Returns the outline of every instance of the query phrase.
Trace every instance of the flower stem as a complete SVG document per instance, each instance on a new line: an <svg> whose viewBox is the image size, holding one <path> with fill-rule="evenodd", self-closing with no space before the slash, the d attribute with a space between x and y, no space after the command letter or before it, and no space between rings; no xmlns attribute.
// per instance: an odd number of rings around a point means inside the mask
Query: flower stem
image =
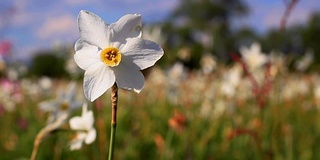
<svg viewBox="0 0 320 160"><path fill-rule="evenodd" d="M57 120L56 121L52 123L47 125L47 126L40 130L40 131L37 135L34 141L34 145L31 156L30 160L35 160L37 155L40 144L44 138L50 134L52 132L60 127L65 121L68 117L68 114L64 114L60 116L59 116Z"/></svg>
<svg viewBox="0 0 320 160"><path fill-rule="evenodd" d="M114 145L115 141L116 127L116 121L117 109L118 93L118 88L116 84L116 83L112 86L111 91L111 100L112 106L111 104L112 109L112 113L111 126L111 133L110 138L109 153L108 160L112 160L113 159Z"/></svg>

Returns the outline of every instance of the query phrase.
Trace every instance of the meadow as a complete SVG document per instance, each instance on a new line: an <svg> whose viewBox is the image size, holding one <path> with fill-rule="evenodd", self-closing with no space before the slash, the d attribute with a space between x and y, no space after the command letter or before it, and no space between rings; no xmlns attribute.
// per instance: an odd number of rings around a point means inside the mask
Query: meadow
<svg viewBox="0 0 320 160"><path fill-rule="evenodd" d="M211 67L205 67L195 70L189 70L180 63L176 63L166 69L155 66L145 72L146 81L144 89L139 94L120 89L119 95L116 139L114 153L114 159L237 159L241 160L256 159L274 159L278 160L293 159L320 159L320 76L317 72L310 70L290 70L289 65L284 57L273 57L271 61L260 66L256 69L250 69L245 61L239 61L228 65L217 63L211 63ZM54 79L46 77L38 78L24 78L14 79L3 76L0 85L1 89L0 98L0 160L29 159L31 155L35 138L39 131L48 124L49 113L39 109L40 102L54 99L67 89L71 79ZM71 130L67 121L60 128L55 130L41 142L36 159L68 159L91 160L106 159L108 154L111 113L110 90L92 104L83 97L82 79L73 81L77 83L75 98L83 103L87 103L94 114L94 126L97 131L97 137L91 145L84 144L80 150L70 151L70 142L76 132ZM69 117L81 115L81 108L73 111Z"/></svg>

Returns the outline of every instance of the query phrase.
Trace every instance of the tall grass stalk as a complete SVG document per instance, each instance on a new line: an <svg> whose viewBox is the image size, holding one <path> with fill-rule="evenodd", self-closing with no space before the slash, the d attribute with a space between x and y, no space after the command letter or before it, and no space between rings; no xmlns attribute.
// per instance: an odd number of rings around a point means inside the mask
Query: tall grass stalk
<svg viewBox="0 0 320 160"><path fill-rule="evenodd" d="M64 121L68 118L68 114L64 114L59 117L58 118L54 123L49 124L40 131L37 135L34 141L34 144L32 152L30 159L31 160L35 160L40 144L44 138L48 135L53 131L59 128Z"/></svg>

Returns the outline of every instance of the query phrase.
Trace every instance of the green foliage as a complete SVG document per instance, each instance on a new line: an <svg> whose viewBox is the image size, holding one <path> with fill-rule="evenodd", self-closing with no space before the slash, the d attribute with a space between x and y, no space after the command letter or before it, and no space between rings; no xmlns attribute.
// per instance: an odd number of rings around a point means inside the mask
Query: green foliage
<svg viewBox="0 0 320 160"><path fill-rule="evenodd" d="M180 5L174 10L172 14L164 23L163 29L168 36L165 44L167 60L164 62L171 64L178 59L179 49L186 47L191 48L191 53L190 62L186 63L189 68L198 68L199 64L199 57L206 53L214 54L221 62L230 62L229 54L232 52L238 52L241 45L249 46L254 42L260 42L265 53L269 53L276 50L284 53L285 54L295 54L300 55L304 54L307 49L311 48L316 53L320 53L319 38L316 36L320 34L320 13L314 13L310 18L306 24L288 27L281 31L277 28L272 29L263 34L258 34L251 28L231 28L233 19L240 18L248 14L249 10L244 2L240 0L199 0L186 0L180 1ZM195 35L199 32L210 38L211 44L203 44ZM315 55L315 62L320 62L320 54L316 54Z"/></svg>
<svg viewBox="0 0 320 160"><path fill-rule="evenodd" d="M180 4L165 23L164 30L168 36L167 43L164 45L171 51L178 51L175 53L166 55L166 56L177 57L177 53L180 48L186 47L191 48L191 53L190 62L186 63L189 68L199 68L199 57L206 53L211 53L217 55L220 59L225 59L228 57L228 53L236 48L232 42L234 41L231 30L231 20L233 16L239 17L244 15L247 13L247 9L243 2L239 0L219 0L215 1L207 0L187 0L179 2L182 4ZM209 44L205 44L198 40L204 38L209 38ZM174 59L173 57L168 59Z"/></svg>
<svg viewBox="0 0 320 160"><path fill-rule="evenodd" d="M33 57L31 64L29 75L32 76L37 76L37 77L41 76L45 76L59 78L63 77L67 75L67 73L65 69L65 59L57 55L56 53L52 52L40 52Z"/></svg>
<svg viewBox="0 0 320 160"><path fill-rule="evenodd" d="M320 12L316 13L314 13L311 17L308 23L305 28L302 32L303 42L305 47L312 48L316 54L315 53L316 61L319 62L320 62L320 45L320 40L318 35L320 35Z"/></svg>

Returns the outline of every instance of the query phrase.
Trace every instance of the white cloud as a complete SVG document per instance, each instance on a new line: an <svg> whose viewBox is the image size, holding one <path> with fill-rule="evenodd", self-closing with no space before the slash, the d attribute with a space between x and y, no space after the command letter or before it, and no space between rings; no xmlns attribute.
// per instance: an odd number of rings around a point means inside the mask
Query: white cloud
<svg viewBox="0 0 320 160"><path fill-rule="evenodd" d="M32 21L35 20L36 20L38 16L37 16L31 12L27 11L28 10L26 9L32 5L29 1L13 0L13 6L16 11L15 12L12 17L11 21L12 25L16 26L20 26L27 25L34 22Z"/></svg>
<svg viewBox="0 0 320 160"><path fill-rule="evenodd" d="M27 12L22 11L20 12L16 13L18 14L13 15L12 24L12 25L17 26L23 26L33 23L33 22L36 18L35 17L36 15L31 14L33 13Z"/></svg>
<svg viewBox="0 0 320 160"><path fill-rule="evenodd" d="M18 2L18 0L13 0L9 2L2 1L3 4L0 4L2 8L0 8L0 29L1 27L14 26L20 26L25 25L32 20L31 15L31 14L26 11L28 4L26 1L21 1L21 3Z"/></svg>
<svg viewBox="0 0 320 160"><path fill-rule="evenodd" d="M70 40L70 38L74 38L78 31L76 22L77 22L75 17L73 17L70 15L62 15L64 16L56 17L51 17L46 19L46 20L41 27L37 30L36 35L41 39L49 39L60 38L66 40Z"/></svg>

